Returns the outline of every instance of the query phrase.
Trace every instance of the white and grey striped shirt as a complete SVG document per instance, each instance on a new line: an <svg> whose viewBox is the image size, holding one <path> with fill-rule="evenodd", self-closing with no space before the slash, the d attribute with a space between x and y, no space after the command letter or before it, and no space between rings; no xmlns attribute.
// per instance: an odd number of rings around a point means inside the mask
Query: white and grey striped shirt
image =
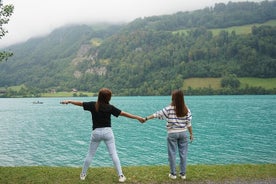
<svg viewBox="0 0 276 184"><path fill-rule="evenodd" d="M154 116L154 118L163 119L167 121L167 129L168 133L179 132L188 130L186 128L191 126L192 115L190 109L188 109L188 113L186 116L182 117L177 117L174 108L175 107L170 105L153 114Z"/></svg>

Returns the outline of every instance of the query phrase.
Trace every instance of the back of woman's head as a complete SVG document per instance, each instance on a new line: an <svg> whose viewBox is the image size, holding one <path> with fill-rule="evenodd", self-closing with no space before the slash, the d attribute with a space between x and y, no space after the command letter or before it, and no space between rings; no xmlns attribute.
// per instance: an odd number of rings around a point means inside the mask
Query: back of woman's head
<svg viewBox="0 0 276 184"><path fill-rule="evenodd" d="M100 88L98 95L98 99L96 103L96 111L98 111L100 106L100 105L104 105L109 104L109 102L111 99L112 93L110 89L106 88L102 88L101 90Z"/></svg>
<svg viewBox="0 0 276 184"><path fill-rule="evenodd" d="M112 94L111 90L110 90L107 88L104 88L100 89L100 90L98 94L98 102L101 104L109 104L109 102L111 99Z"/></svg>
<svg viewBox="0 0 276 184"><path fill-rule="evenodd" d="M187 115L188 114L188 110L185 104L184 99L184 95L182 91L180 90L174 90L172 93L172 101L171 105L174 106L175 106L175 110L177 118L178 117L182 117Z"/></svg>

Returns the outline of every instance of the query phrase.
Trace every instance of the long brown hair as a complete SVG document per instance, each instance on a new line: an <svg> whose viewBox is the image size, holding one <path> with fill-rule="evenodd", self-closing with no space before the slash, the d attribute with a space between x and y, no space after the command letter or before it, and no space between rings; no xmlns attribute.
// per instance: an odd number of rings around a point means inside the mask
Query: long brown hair
<svg viewBox="0 0 276 184"><path fill-rule="evenodd" d="M184 96L183 92L180 90L174 90L172 93L172 100L171 105L175 107L175 112L177 117L182 117L187 115L188 113L188 109L186 105L185 106Z"/></svg>
<svg viewBox="0 0 276 184"><path fill-rule="evenodd" d="M101 90L100 88L98 95L98 99L96 103L96 111L98 112L100 105L105 104L109 104L110 99L111 101L112 91L110 89L106 88L102 88Z"/></svg>

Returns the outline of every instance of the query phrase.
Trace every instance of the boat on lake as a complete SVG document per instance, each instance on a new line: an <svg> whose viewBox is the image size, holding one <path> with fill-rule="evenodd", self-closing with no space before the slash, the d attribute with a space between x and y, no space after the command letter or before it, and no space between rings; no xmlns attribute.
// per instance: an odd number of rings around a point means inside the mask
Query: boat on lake
<svg viewBox="0 0 276 184"><path fill-rule="evenodd" d="M43 102L39 101L34 101L33 104L43 104Z"/></svg>

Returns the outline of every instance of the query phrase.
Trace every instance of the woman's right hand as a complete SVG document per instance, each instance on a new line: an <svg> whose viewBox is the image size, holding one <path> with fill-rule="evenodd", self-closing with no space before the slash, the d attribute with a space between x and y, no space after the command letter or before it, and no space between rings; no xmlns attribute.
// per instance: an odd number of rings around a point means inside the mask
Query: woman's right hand
<svg viewBox="0 0 276 184"><path fill-rule="evenodd" d="M65 101L61 101L60 104L69 104L70 103L69 100L63 100Z"/></svg>

